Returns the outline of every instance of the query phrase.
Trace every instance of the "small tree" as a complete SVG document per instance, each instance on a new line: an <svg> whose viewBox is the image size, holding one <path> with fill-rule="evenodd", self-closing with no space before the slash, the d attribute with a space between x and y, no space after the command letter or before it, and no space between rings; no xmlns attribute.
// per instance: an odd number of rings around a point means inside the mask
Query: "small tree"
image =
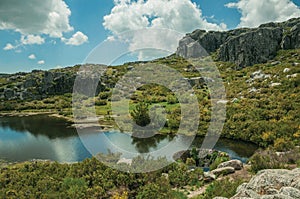
<svg viewBox="0 0 300 199"><path fill-rule="evenodd" d="M136 124L140 126L144 126L148 125L151 121L149 114L149 110L148 109L149 105L145 102L141 102L137 104L135 108L131 113L131 115L136 123Z"/></svg>

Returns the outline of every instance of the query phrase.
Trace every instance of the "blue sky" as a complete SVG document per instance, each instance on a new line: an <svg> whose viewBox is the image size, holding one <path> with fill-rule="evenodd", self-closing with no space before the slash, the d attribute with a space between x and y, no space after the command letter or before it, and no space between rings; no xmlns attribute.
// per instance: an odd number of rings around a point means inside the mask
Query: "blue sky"
<svg viewBox="0 0 300 199"><path fill-rule="evenodd" d="M169 0L170 4L165 0L151 0L138 2L127 0L47 0L44 1L32 0L26 1L26 9L25 4L18 0L1 0L0 5L0 73L11 73L21 71L30 71L34 69L46 69L69 66L82 63L91 50L108 38L112 38L124 31L132 31L139 28L170 28L183 33L190 32L197 28L212 30L223 30L246 26L254 27L264 22L273 21L282 21L292 17L300 17L300 0L218 0ZM132 46L142 45L135 42ZM257 9L257 13L252 11Z"/></svg>

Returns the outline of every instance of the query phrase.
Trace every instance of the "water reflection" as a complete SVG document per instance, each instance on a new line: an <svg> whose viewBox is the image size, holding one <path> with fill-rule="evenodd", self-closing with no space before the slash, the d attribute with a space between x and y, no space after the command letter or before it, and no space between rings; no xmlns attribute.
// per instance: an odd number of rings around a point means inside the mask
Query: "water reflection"
<svg viewBox="0 0 300 199"><path fill-rule="evenodd" d="M65 128L68 127L70 123L69 123L65 120L59 119L61 118L50 117L47 115L32 115L34 116L14 117L1 117L0 120L0 127L5 128L7 128L17 132L29 132L33 135L37 136L40 135L44 135L51 139L59 138L64 137L69 137L73 136L77 134L76 130L73 128Z"/></svg>

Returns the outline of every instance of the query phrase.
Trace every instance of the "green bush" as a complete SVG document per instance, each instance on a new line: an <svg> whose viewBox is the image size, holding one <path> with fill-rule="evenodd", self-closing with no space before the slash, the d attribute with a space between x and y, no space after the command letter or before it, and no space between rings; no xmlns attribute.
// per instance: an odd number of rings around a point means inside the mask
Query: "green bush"
<svg viewBox="0 0 300 199"><path fill-rule="evenodd" d="M221 157L223 156L218 156L212 163L209 168L211 169L209 170L213 170L217 168L219 164L223 163L224 162L228 161L231 159L229 157L225 156Z"/></svg>
<svg viewBox="0 0 300 199"><path fill-rule="evenodd" d="M254 154L249 160L249 161L251 165L251 171L255 173L256 173L261 170L268 169L280 169L285 168L284 163L275 152L276 151L270 150L260 150Z"/></svg>

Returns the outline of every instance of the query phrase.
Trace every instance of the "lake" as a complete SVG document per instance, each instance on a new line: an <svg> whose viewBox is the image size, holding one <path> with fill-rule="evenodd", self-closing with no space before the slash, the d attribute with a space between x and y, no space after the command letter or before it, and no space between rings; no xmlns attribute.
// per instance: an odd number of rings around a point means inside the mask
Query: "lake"
<svg viewBox="0 0 300 199"><path fill-rule="evenodd" d="M109 146L116 145L129 153L124 153L124 157L131 158L129 154L140 153L145 153L167 150L174 153L179 151L181 146L177 144L173 146L168 145L174 140L182 144L185 140L184 136L179 136L157 135L150 138L142 139L131 137L130 135L114 131L102 132L91 130L87 130L86 134L78 136L76 129L71 127L71 125L65 120L44 115L33 115L35 116L13 117L0 117L0 158L9 161L24 161L34 159L45 159L63 162L74 162L81 161L92 156L85 146L88 145L94 147L97 152L107 153L108 149L114 152ZM226 152L233 158L237 158L245 162L254 152L258 148L254 144L226 139L220 139L214 149ZM203 139L196 136L191 146L200 147Z"/></svg>

